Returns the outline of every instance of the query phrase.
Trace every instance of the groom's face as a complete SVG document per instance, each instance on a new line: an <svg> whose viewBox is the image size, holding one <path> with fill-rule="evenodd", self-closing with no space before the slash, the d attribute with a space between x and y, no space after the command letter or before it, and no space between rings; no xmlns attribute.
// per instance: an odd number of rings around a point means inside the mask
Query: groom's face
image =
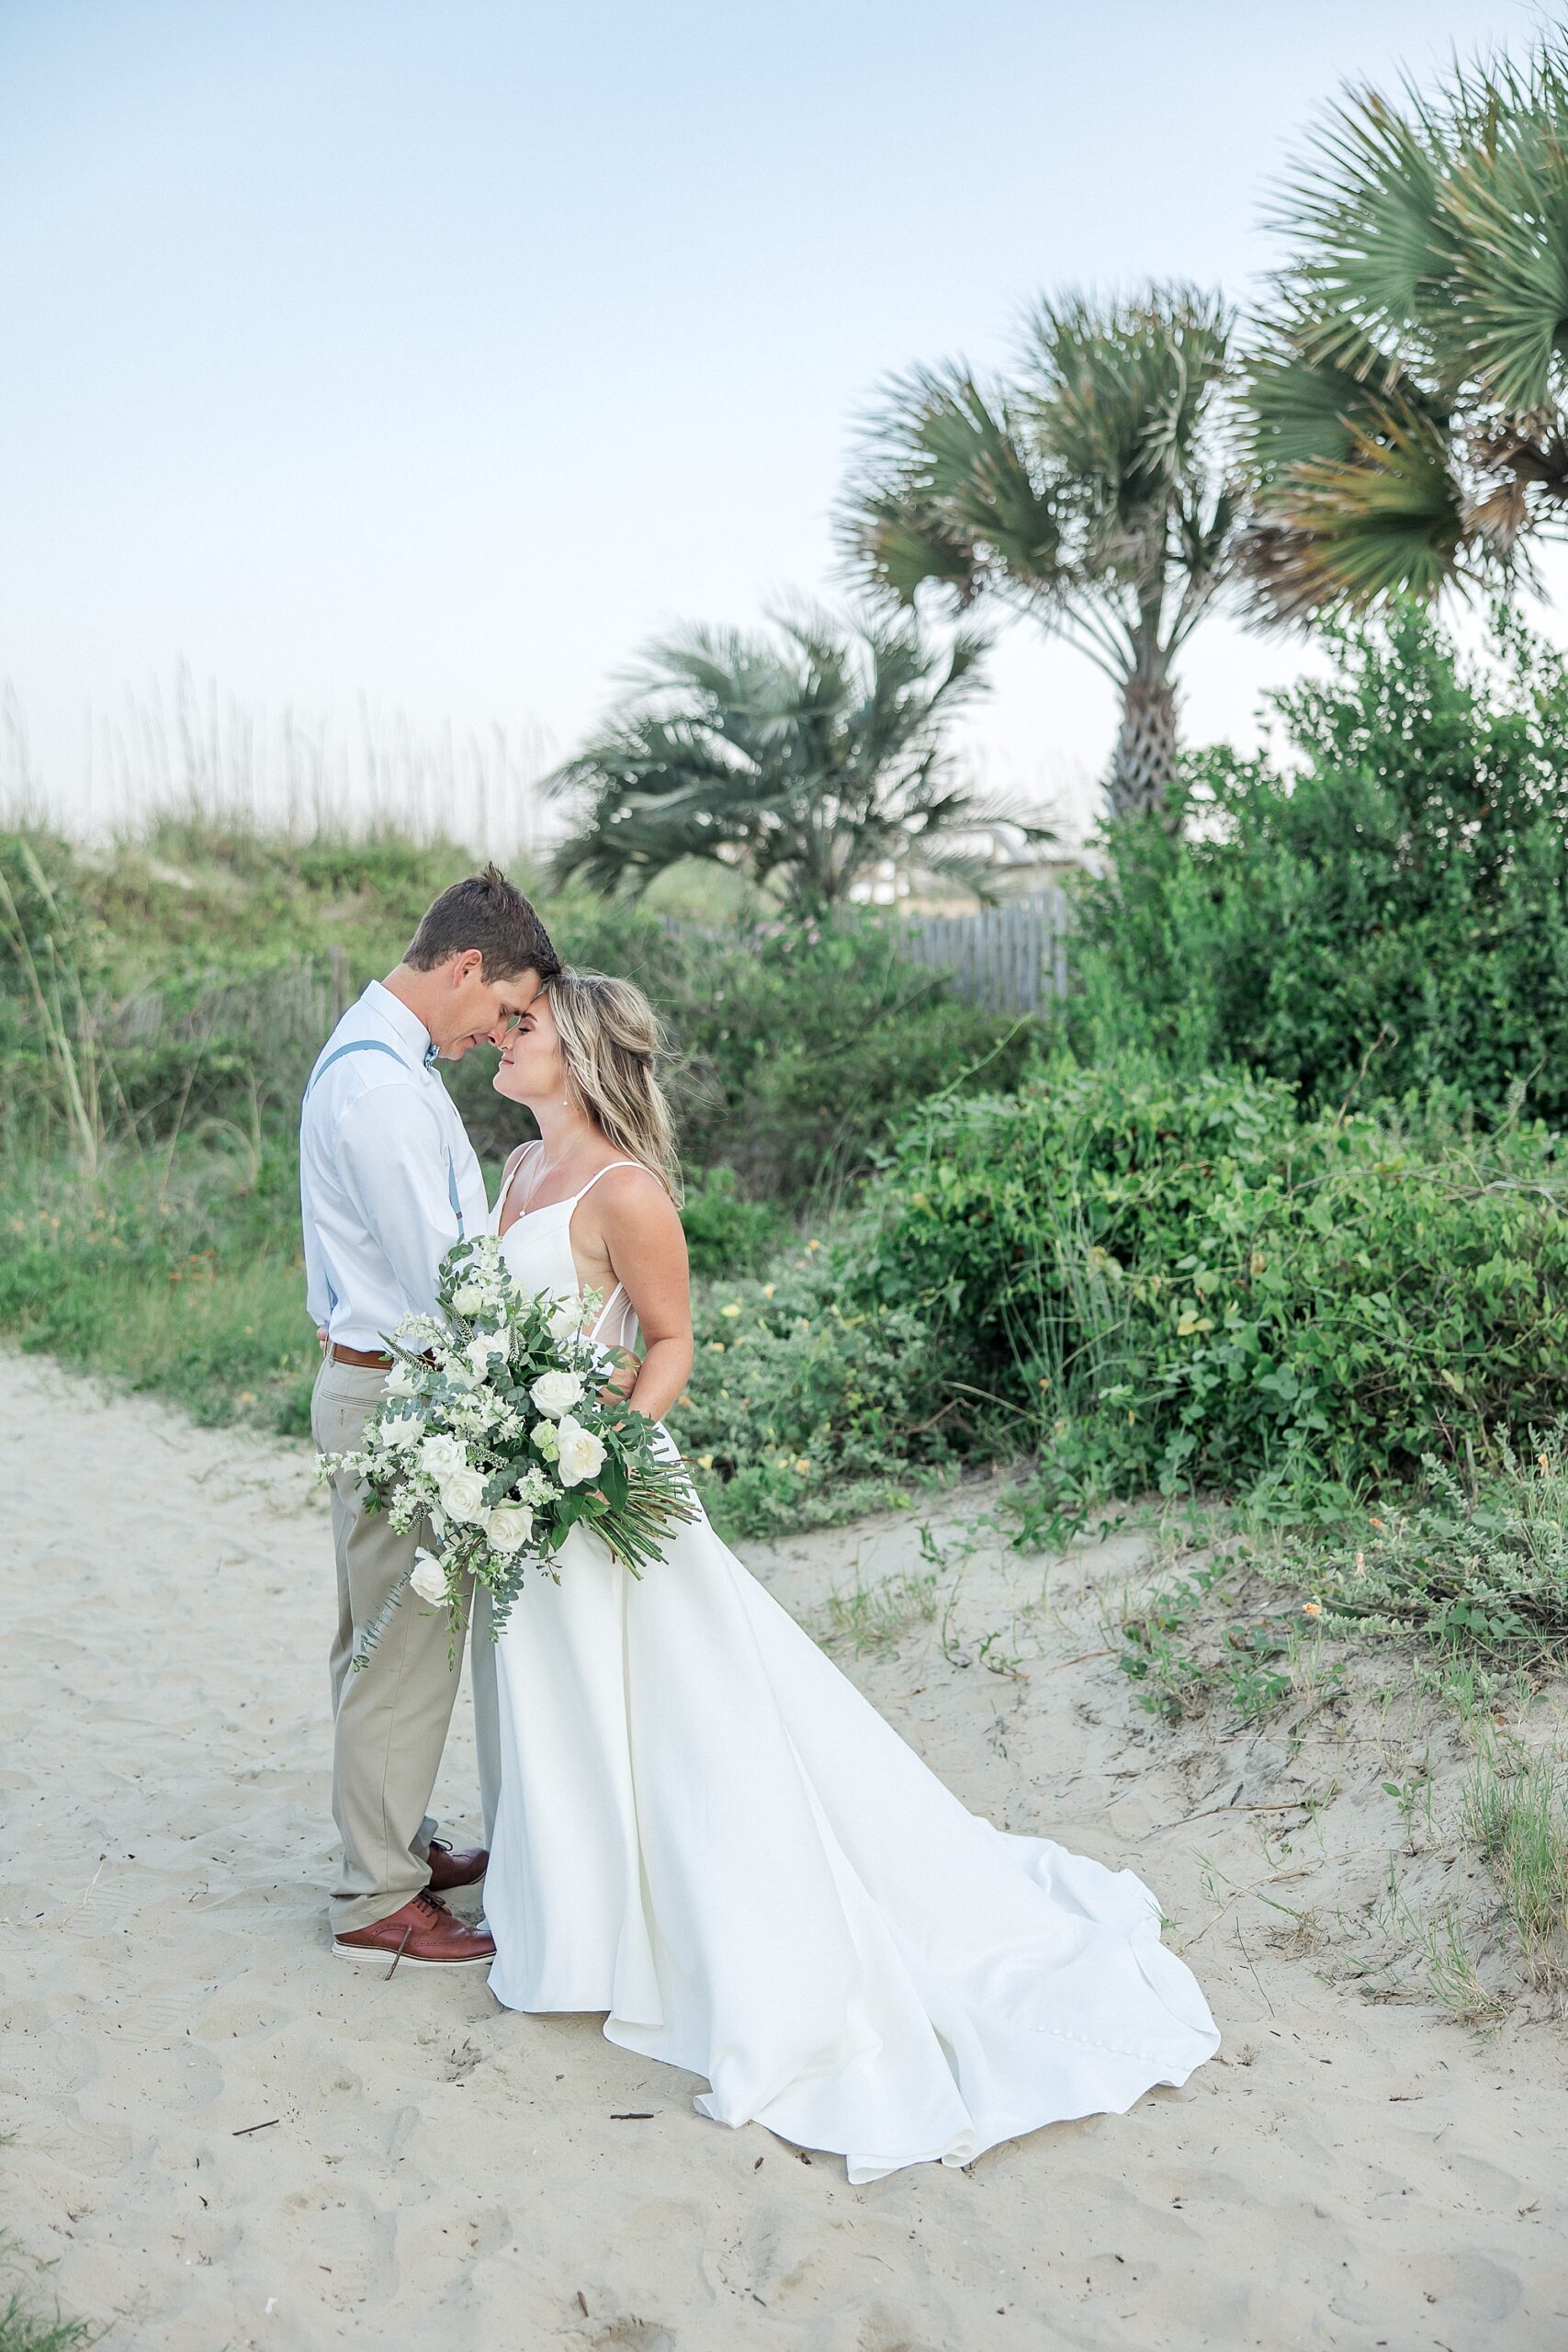
<svg viewBox="0 0 1568 2352"><path fill-rule="evenodd" d="M454 959L448 968L449 987L444 994L438 1016L439 1027L432 1024L432 1038L443 1058L457 1060L479 1042L499 1042L500 1032L516 1015L528 1010L539 989L539 975L532 969L502 978L486 980L480 953L473 949Z"/></svg>

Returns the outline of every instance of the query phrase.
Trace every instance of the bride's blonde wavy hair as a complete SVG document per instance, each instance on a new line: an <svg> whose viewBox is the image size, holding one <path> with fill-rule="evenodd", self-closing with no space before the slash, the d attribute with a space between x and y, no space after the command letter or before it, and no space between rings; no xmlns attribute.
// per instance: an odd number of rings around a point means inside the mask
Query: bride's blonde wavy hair
<svg viewBox="0 0 1568 2352"><path fill-rule="evenodd" d="M548 982L547 992L560 1041L566 1083L579 1108L593 1120L615 1148L650 1170L677 1203L682 1196L672 1116L657 1074L663 1041L656 1013L640 990L627 981L601 974L566 969Z"/></svg>

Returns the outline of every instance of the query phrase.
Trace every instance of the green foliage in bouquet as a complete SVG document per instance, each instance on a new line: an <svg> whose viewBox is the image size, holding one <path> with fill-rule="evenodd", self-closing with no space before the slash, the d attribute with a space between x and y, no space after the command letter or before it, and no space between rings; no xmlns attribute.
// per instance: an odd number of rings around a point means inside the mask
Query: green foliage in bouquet
<svg viewBox="0 0 1568 2352"><path fill-rule="evenodd" d="M409 1578L359 1639L354 1663L362 1667L404 1591L447 1610L456 1646L474 1585L491 1595L492 1633L499 1635L531 1566L559 1580L554 1559L574 1527L592 1533L634 1577L661 1555L673 1527L695 1515L685 1472L657 1426L604 1387L614 1359L590 1336L595 1300L526 1293L513 1281L494 1236L456 1244L440 1268L438 1317L408 1318L388 1340L396 1360L387 1378L388 1400L368 1421L359 1451L322 1459L320 1476L346 1473L366 1482L369 1507L385 1509L400 1532L429 1523L435 1549L420 1546Z"/></svg>

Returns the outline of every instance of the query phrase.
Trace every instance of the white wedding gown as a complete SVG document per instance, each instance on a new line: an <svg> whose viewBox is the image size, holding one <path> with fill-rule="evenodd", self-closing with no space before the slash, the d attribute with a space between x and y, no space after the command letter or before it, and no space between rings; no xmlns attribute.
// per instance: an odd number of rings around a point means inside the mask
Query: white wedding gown
<svg viewBox="0 0 1568 2352"><path fill-rule="evenodd" d="M1036 1838L1005 1834L963 1807L699 1517L638 1582L579 1531L561 1548L559 1583L531 1577L498 1646L502 1768L484 1908L498 1950L489 1984L502 2005L527 2012L604 2012L609 2041L706 2078L698 2110L732 2126L754 2120L800 2146L842 2154L854 2184L927 2160L961 2166L992 2145L1056 2120L1126 2109L1153 2084L1179 2085L1218 2047L1218 2035L1195 1978L1160 1942L1158 1904L1139 1880ZM503 1238L511 1272L532 1291L577 1295L568 1227L580 1195L520 1216ZM601 1317L601 1335L620 1347L636 1337L619 1291Z"/></svg>

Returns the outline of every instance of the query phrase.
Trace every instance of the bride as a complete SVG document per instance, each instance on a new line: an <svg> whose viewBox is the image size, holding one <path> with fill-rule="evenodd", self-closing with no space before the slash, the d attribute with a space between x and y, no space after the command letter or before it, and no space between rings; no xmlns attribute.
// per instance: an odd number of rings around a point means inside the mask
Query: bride
<svg viewBox="0 0 1568 2352"><path fill-rule="evenodd" d="M1219 2041L1195 1979L1160 1943L1158 1904L1141 1882L1038 1838L1006 1835L963 1807L698 1517L638 1583L579 1530L559 1554L560 1582L531 1578L498 1645L502 1773L485 1901L497 1953L489 1982L502 2004L523 2011L604 2011L610 2041L705 2078L699 2111L733 2127L754 2120L798 2145L845 2154L854 2184L924 2160L962 2166L995 2143L1058 2120L1125 2110L1153 2084L1181 2084ZM686 1251L675 1202L671 1121L655 1075L657 1023L637 989L604 976L565 974L512 1023L494 1086L532 1111L540 1136L508 1160L492 1221L513 1274L533 1292L604 1296L596 1335L625 1356L616 1381L632 1408L661 1422L693 1366Z"/></svg>

